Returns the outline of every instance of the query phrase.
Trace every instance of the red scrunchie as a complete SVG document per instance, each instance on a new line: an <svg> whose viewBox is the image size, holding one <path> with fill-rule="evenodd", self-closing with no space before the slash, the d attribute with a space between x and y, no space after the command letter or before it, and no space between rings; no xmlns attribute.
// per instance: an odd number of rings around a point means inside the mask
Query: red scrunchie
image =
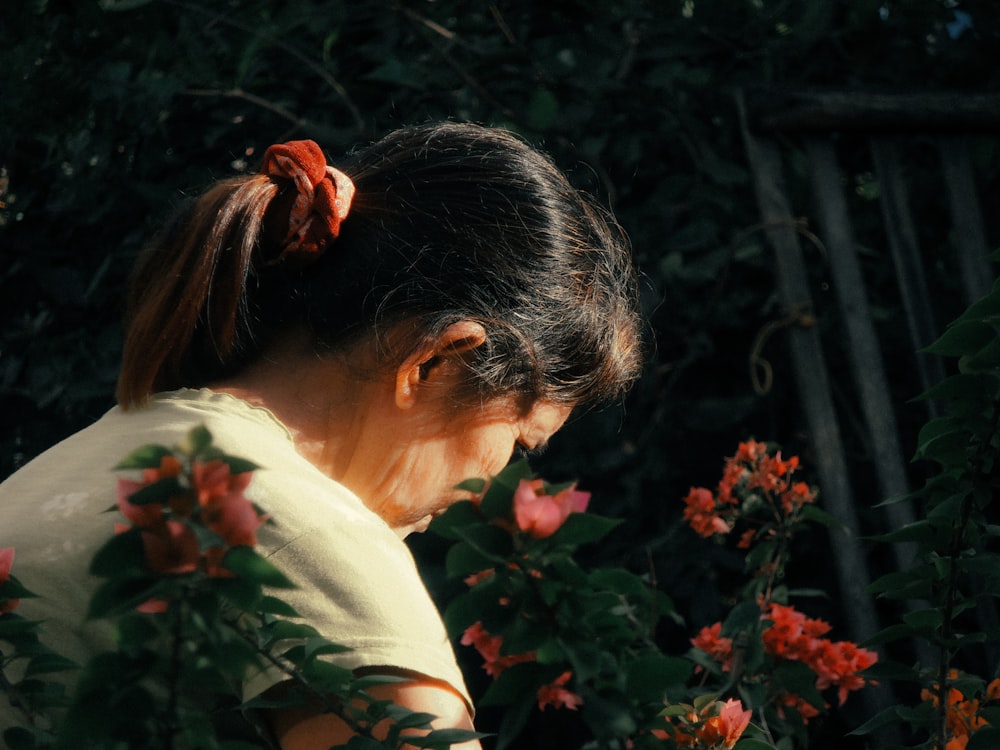
<svg viewBox="0 0 1000 750"><path fill-rule="evenodd" d="M347 217L355 189L349 177L335 168L327 166L326 159L319 145L311 140L299 140L270 146L265 153L261 173L269 176L292 179L297 193L289 212L288 228L278 260L290 255L298 256L304 259L314 259L322 255L330 241L338 236L341 222Z"/></svg>

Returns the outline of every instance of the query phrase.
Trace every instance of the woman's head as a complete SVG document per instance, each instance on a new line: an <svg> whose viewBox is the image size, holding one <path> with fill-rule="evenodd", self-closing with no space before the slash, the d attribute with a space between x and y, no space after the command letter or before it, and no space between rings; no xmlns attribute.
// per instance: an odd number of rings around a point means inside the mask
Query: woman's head
<svg viewBox="0 0 1000 750"><path fill-rule="evenodd" d="M381 359L390 367L458 321L478 322L486 332L485 341L466 355L470 386L483 396L514 395L566 404L594 402L619 393L636 375L640 362L636 284L625 240L615 222L574 189L549 160L507 132L472 125L447 123L404 128L335 164L355 184L351 210L320 257L308 262L281 256L295 193L293 180L258 174L224 181L184 208L141 258L134 277L119 399L125 405L143 401L152 391L202 385L234 374L291 331L307 331L318 352L334 352L362 342L377 342Z"/></svg>

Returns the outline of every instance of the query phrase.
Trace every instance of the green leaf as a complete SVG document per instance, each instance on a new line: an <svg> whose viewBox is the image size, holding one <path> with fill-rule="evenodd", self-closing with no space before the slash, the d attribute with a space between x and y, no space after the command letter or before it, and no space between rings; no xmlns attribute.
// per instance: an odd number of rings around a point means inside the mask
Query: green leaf
<svg viewBox="0 0 1000 750"><path fill-rule="evenodd" d="M619 519L613 519L600 516L590 513L570 513L561 527L549 538L550 542L575 546L594 542L603 538L613 529L623 522Z"/></svg>
<svg viewBox="0 0 1000 750"><path fill-rule="evenodd" d="M152 504L166 504L173 498L190 491L183 487L177 477L166 477L143 487L127 497L129 503L140 506Z"/></svg>
<svg viewBox="0 0 1000 750"><path fill-rule="evenodd" d="M272 596L262 596L257 606L258 611L264 613L278 615L285 617L298 617L299 613L289 604L282 599Z"/></svg>
<svg viewBox="0 0 1000 750"><path fill-rule="evenodd" d="M32 657L29 661L25 671L25 676L31 676L42 674L65 671L79 668L79 665L75 662L54 652L40 654Z"/></svg>
<svg viewBox="0 0 1000 750"><path fill-rule="evenodd" d="M40 623L36 621L26 619L15 613L8 613L0 618L0 639L9 639L29 633L31 633L39 629Z"/></svg>
<svg viewBox="0 0 1000 750"><path fill-rule="evenodd" d="M813 504L807 504L802 507L801 511L803 519L809 521L816 522L827 528L846 532L846 528L842 522L830 513L823 509Z"/></svg>
<svg viewBox="0 0 1000 750"><path fill-rule="evenodd" d="M10 575L8 579L0 585L0 600L7 599L16 599L35 598L38 596L23 585L17 577Z"/></svg>
<svg viewBox="0 0 1000 750"><path fill-rule="evenodd" d="M677 657L672 657L661 654L645 654L627 666L625 671L629 695L642 702L652 702L663 701L665 697L671 693L671 689L684 684L692 676L693 666L689 660Z"/></svg>
<svg viewBox="0 0 1000 750"><path fill-rule="evenodd" d="M488 736L488 735L469 730L454 728L434 730L422 737L407 736L406 744L416 747L446 750L454 744L462 743Z"/></svg>
<svg viewBox="0 0 1000 750"><path fill-rule="evenodd" d="M903 615L903 619L905 623L916 631L922 633L933 632L940 628L943 622L943 617L941 611L937 609L927 609L914 612L909 612Z"/></svg>
<svg viewBox="0 0 1000 750"><path fill-rule="evenodd" d="M444 513L434 519L429 526L428 530L447 539L457 540L462 538L464 528L472 526L485 525L487 522L479 511L477 505L471 501L465 500L451 505Z"/></svg>
<svg viewBox="0 0 1000 750"><path fill-rule="evenodd" d="M822 710L825 704L824 699L816 687L817 675L813 670L801 662L793 661L785 661L778 664L771 675L775 685L801 697L815 707Z"/></svg>
<svg viewBox="0 0 1000 750"><path fill-rule="evenodd" d="M733 608L723 623L722 633L728 637L744 632L753 632L761 627L761 609L755 602L742 602Z"/></svg>
<svg viewBox="0 0 1000 750"><path fill-rule="evenodd" d="M90 574L100 577L107 578L143 571L145 566L145 556L141 533L138 529L132 529L113 536L97 551L92 559L90 567Z"/></svg>
<svg viewBox="0 0 1000 750"><path fill-rule="evenodd" d="M488 569L492 569L495 565L503 562L503 558L495 555L486 555L477 548L466 542L458 542L450 547L446 555L445 568L448 577L462 577Z"/></svg>
<svg viewBox="0 0 1000 750"><path fill-rule="evenodd" d="M762 740L751 738L739 740L734 747L733 750L774 750L775 746Z"/></svg>
<svg viewBox="0 0 1000 750"><path fill-rule="evenodd" d="M139 605L150 599L155 598L162 592L161 585L165 583L157 576L137 576L132 578L110 579L98 587L90 599L87 614L88 619L108 617L133 610Z"/></svg>
<svg viewBox="0 0 1000 750"><path fill-rule="evenodd" d="M992 327L980 321L972 320L963 321L959 320L949 326L942 336L923 350L936 355L957 357L979 350L995 338L996 334Z"/></svg>
<svg viewBox="0 0 1000 750"><path fill-rule="evenodd" d="M117 470L159 468L164 457L172 455L173 451L162 445L150 444L141 447L133 451L124 459L113 468Z"/></svg>
<svg viewBox="0 0 1000 750"><path fill-rule="evenodd" d="M959 399L964 401L992 399L997 390L997 378L993 375L977 373L973 374L958 374L947 378L918 396L916 400L950 400Z"/></svg>
<svg viewBox="0 0 1000 750"><path fill-rule="evenodd" d="M224 455L219 459L228 466L232 475L236 475L253 472L259 469L260 465L246 459Z"/></svg>
<svg viewBox="0 0 1000 750"><path fill-rule="evenodd" d="M305 644L305 659L312 659L322 655L339 654L348 652L352 650L350 647L334 642L321 636L310 637Z"/></svg>
<svg viewBox="0 0 1000 750"><path fill-rule="evenodd" d="M276 620L262 627L259 631L266 639L269 644L284 640L307 639L320 637L318 631L310 624L293 622L286 620Z"/></svg>
<svg viewBox="0 0 1000 750"><path fill-rule="evenodd" d="M230 548L223 557L222 566L237 575L262 585L274 588L289 589L296 588L295 584L279 569L249 546L242 545Z"/></svg>
<svg viewBox="0 0 1000 750"><path fill-rule="evenodd" d="M878 645L912 637L916 634L913 628L907 625L901 624L894 624L883 629L876 634L865 641L866 646Z"/></svg>
<svg viewBox="0 0 1000 750"><path fill-rule="evenodd" d="M203 425L198 425L191 429L186 437L182 448L189 456L199 456L205 452L212 444L213 439L209 430Z"/></svg>
<svg viewBox="0 0 1000 750"><path fill-rule="evenodd" d="M490 481L489 486L483 496L479 506L482 513L489 519L497 519L510 520L512 516L512 509L513 495L521 480L531 478L532 474L529 464L525 459L511 463L507 466Z"/></svg>
<svg viewBox="0 0 1000 750"><path fill-rule="evenodd" d="M970 738L966 746L965 750L996 750L1000 745L1000 728L989 726L984 726L973 733Z"/></svg>
<svg viewBox="0 0 1000 750"><path fill-rule="evenodd" d="M487 480L480 478L474 478L470 479L466 479L455 486L455 489L469 492L477 496L481 494L487 486Z"/></svg>
<svg viewBox="0 0 1000 750"><path fill-rule="evenodd" d="M502 706L511 704L526 694L534 695L542 684L540 677L540 669L538 665L533 663L518 663L503 671L500 675L489 687L478 703L482 706Z"/></svg>
<svg viewBox="0 0 1000 750"><path fill-rule="evenodd" d="M959 361L959 369L961 373L994 372L1000 363L1000 339L994 338L979 350L961 357Z"/></svg>
<svg viewBox="0 0 1000 750"><path fill-rule="evenodd" d="M463 532L464 542L489 563L467 572L476 572L497 563L504 563L511 552L513 547L513 539L507 531L497 526L491 524L468 527Z"/></svg>
<svg viewBox="0 0 1000 750"><path fill-rule="evenodd" d="M598 738L620 738L627 737L635 733L637 726L629 704L625 696L600 694L590 688L586 685L582 685L579 690L583 702L587 709L581 716Z"/></svg>

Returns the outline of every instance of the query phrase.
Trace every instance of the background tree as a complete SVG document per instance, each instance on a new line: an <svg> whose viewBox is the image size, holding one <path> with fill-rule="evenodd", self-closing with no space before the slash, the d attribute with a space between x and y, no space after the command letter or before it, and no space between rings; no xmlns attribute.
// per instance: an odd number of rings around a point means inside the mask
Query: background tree
<svg viewBox="0 0 1000 750"><path fill-rule="evenodd" d="M736 88L750 84L976 91L995 89L1000 75L1000 16L992 0L824 0L581 0L469 2L453 0L341 3L330 0L33 0L5 8L0 38L0 453L0 477L110 408L120 345L120 298L132 257L178 199L217 178L256 167L266 145L288 138L315 138L333 156L399 125L437 118L472 120L512 128L553 155L575 183L611 205L631 236L643 278L651 354L646 376L621 407L577 416L538 465L549 476L578 478L602 514L626 518L623 531L593 555L650 570L695 627L718 619L742 562L720 548L708 552L677 522L688 485L713 479L734 441L752 436L779 441L811 463L781 344L768 344L776 380L767 394L754 391L748 362L758 335L780 313L746 168L733 97ZM883 330L901 325L886 266L874 253L866 270L885 295L874 303ZM1000 167L995 146L976 151L985 196L1000 195ZM803 566L794 583L830 589L829 573ZM851 174L858 202L878 197L870 174ZM902 364L893 374L903 400L919 391ZM812 278L821 302L828 283L819 257ZM836 624L845 618L831 598L818 613ZM831 554L823 538L801 541L815 555ZM434 553L416 541L434 586ZM661 635L683 648L689 633L677 628ZM858 476L865 478L864 448L856 445ZM933 206L920 213L926 223L941 221ZM939 294L951 294L950 281L940 279ZM993 212L990 241L1000 236Z"/></svg>

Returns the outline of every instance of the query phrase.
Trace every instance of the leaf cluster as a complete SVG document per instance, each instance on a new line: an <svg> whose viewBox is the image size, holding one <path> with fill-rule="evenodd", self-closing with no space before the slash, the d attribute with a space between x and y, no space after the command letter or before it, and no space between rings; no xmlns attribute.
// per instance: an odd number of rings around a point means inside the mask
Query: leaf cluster
<svg viewBox="0 0 1000 750"><path fill-rule="evenodd" d="M512 498L520 482L534 478L526 461L512 464L494 478L476 500L457 503L432 523L431 530L450 541L446 565L449 576L466 579L469 588L448 603L444 617L450 633L456 639L477 623L489 633L501 637L500 658L527 655L499 673L477 703L483 706L503 706L504 712L497 740L497 748L517 747L539 700L538 689L568 671L572 676L569 688L582 700L576 710L589 738L582 746L592 748L647 747L663 747L665 741L652 736L651 729L661 727L669 706L684 708L686 701L702 690L690 688L694 665L690 660L664 653L656 643L655 630L661 617L680 621L671 601L648 578L619 567L584 568L578 560L581 547L602 543L618 523L590 513L572 513L552 535L538 539L516 527ZM483 490L479 483L466 489Z"/></svg>
<svg viewBox="0 0 1000 750"><path fill-rule="evenodd" d="M58 750L73 748L176 748L180 750L240 750L268 745L269 730L260 722L259 709L298 706L320 707L341 717L357 733L346 748L397 748L401 745L441 749L479 735L463 730L430 730L431 716L370 697L368 689L400 679L383 675L359 676L330 658L349 650L302 621L279 593L293 585L286 576L250 546L228 547L217 566L200 565L184 572L158 571L151 567L142 525L118 532L95 552L89 572L101 581L89 601L88 618L109 620L115 631L115 647L94 655L82 666L71 698L39 676L76 667L41 643L38 624L12 613L0 614L0 643L9 644L0 654L0 686L8 699L21 707L26 726L9 729L3 737L13 750ZM182 466L181 474L149 483L133 494L144 504L169 502L179 490L197 488L193 468L198 461L220 460L236 471L252 471L255 467L243 459L221 453L204 427L196 427L179 446L145 445L132 452L117 467L124 470L157 470L168 457ZM263 670L275 671L284 687L280 695L244 700L242 689L248 677ZM0 601L32 595L12 576L0 587ZM197 536L203 551L218 548L221 537L204 528ZM18 670L16 680L6 677L11 666ZM201 522L193 514L187 521L192 528Z"/></svg>
<svg viewBox="0 0 1000 750"><path fill-rule="evenodd" d="M920 397L938 402L942 412L921 430L915 459L934 463L935 470L920 489L909 496L923 508L919 520L879 537L883 542L906 541L916 544L920 554L908 569L881 577L870 588L882 598L920 602L918 607L876 636L875 643L914 637L928 642L938 656L935 664L887 664L882 667L886 678L912 682L931 690L939 699L933 711L927 703L913 711L900 706L889 709L859 731L864 732L888 722L904 722L923 732L927 745L943 746L952 736L947 719L949 689L956 688L970 700L984 693L986 683L997 675L983 673L982 645L1000 639L1000 629L986 625L977 617L977 607L995 607L996 592L1000 590L1000 557L997 542L999 531L995 500L1000 487L997 450L1000 445L1000 286L996 285L987 296L970 306L927 351L954 360L958 371ZM970 738L968 747L986 747L995 740L994 730L983 729ZM991 708L983 714L992 725L998 717Z"/></svg>

